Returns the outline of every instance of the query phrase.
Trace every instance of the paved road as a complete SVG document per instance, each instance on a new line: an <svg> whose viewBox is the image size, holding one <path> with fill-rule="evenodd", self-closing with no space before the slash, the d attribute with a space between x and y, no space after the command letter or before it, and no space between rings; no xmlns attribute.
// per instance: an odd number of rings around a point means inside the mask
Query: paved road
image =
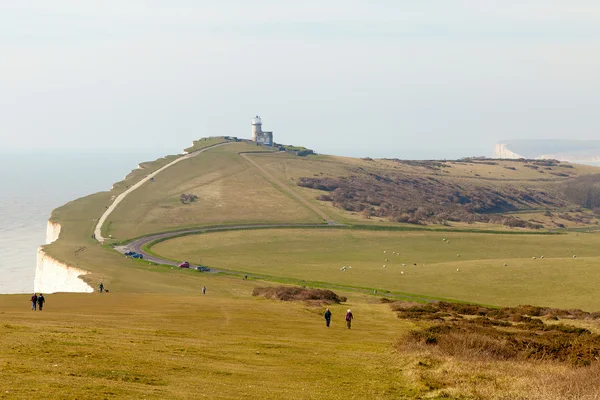
<svg viewBox="0 0 600 400"><path fill-rule="evenodd" d="M136 239L128 244L123 246L116 246L115 249L116 250L123 254L129 251L133 251L144 255L144 259L156 263L176 266L179 263L149 254L142 249L143 246L158 239L166 239L178 236L184 234L189 234L230 230L251 229L274 228L294 228L298 227L315 228L323 227L328 225L322 224L276 224L274 225L247 225L225 226L190 229L173 232L153 234Z"/></svg>
<svg viewBox="0 0 600 400"><path fill-rule="evenodd" d="M126 197L129 194L138 188L164 170L180 162L197 156L207 150L220 146L226 145L232 142L227 142L209 146L197 151L185 155L179 158L151 173L117 197L99 219L94 231L94 238L101 243L106 239L102 236L101 231L102 227L108 217L114 210Z"/></svg>

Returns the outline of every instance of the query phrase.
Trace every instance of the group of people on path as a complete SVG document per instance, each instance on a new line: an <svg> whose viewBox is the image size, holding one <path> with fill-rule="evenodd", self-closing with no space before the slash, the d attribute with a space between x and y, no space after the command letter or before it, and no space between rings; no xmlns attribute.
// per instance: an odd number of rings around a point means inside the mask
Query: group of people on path
<svg viewBox="0 0 600 400"><path fill-rule="evenodd" d="M354 317L350 309L348 309L345 317L346 323L348 329L351 329L351 324ZM329 327L330 326L332 314L329 308L327 308L324 314L324 317L326 322L326 326Z"/></svg>
<svg viewBox="0 0 600 400"><path fill-rule="evenodd" d="M31 302L32 310L36 311L36 307L39 311L42 311L44 303L45 303L45 299L42 293L39 294L39 296L35 293L34 293L31 298Z"/></svg>

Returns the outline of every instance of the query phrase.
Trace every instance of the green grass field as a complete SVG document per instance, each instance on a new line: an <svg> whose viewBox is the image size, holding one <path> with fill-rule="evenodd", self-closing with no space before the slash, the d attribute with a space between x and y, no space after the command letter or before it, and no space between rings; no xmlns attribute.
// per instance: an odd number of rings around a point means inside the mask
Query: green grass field
<svg viewBox="0 0 600 400"><path fill-rule="evenodd" d="M277 229L212 233L182 237L159 243L152 247L153 252L172 259L206 264L218 269L241 271L256 274L376 289L381 293L385 291L410 293L501 306L532 304L565 308L600 309L600 300L593 295L600 280L600 250L597 234L531 235L508 235L447 232L392 232L339 230ZM339 270L343 266L353 266L345 271Z"/></svg>
<svg viewBox="0 0 600 400"><path fill-rule="evenodd" d="M397 346L415 325L398 317L379 298L415 294L418 299L445 298L491 305L532 304L600 311L600 301L594 297L600 276L600 251L598 234L526 235L456 232L330 229L276 229L231 231L182 237L157 244L151 250L173 259L205 264L215 268L253 274L248 281L237 275L200 273L128 259L91 238L95 223L112 199L148 174L179 156L171 156L143 164L110 190L72 201L54 211L51 219L63 226L59 240L44 250L59 261L90 271L83 279L95 288L102 281L111 294L47 294L47 307L42 313L29 311L28 295L0 296L0 367L0 398L13 398L250 399L281 398L318 399L409 399L416 398L491 399L568 399L598 394L597 388L580 390L596 370L573 370L564 365L462 360L441 356L433 351L413 351ZM323 219L290 192L296 193L337 221L389 225L388 221L367 220L315 199L316 191L295 185L299 176L347 176L355 168L402 168L410 174L429 173L388 160L372 161L329 156L296 157L281 153L248 155L279 182L272 181L237 153L265 149L234 142L175 165L135 192L113 212L103 230L121 241L149 233L197 226L260 223L320 223ZM250 296L254 287L284 282L304 282L331 287L336 293L348 296L348 303L332 306L335 321L330 329L324 327L321 307L267 300ZM486 178L529 182L538 176L534 170L515 171L496 166L456 163L451 170L457 180ZM357 317L351 332L343 327L342 314L351 307ZM185 206L179 202L180 193L197 194L199 201ZM508 229L481 224L455 224L459 229ZM213 138L194 142L191 152L224 139ZM598 321L584 321L587 328L600 332ZM590 167L575 167L579 175L596 171ZM209 289L206 297L199 292L203 284Z"/></svg>

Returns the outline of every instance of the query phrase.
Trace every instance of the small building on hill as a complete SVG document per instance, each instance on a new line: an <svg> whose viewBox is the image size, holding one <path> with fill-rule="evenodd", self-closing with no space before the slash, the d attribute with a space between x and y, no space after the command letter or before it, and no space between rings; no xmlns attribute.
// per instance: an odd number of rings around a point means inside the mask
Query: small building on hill
<svg viewBox="0 0 600 400"><path fill-rule="evenodd" d="M269 146L273 146L273 132L269 131L262 131L262 121L259 115L252 119L252 140L258 144Z"/></svg>

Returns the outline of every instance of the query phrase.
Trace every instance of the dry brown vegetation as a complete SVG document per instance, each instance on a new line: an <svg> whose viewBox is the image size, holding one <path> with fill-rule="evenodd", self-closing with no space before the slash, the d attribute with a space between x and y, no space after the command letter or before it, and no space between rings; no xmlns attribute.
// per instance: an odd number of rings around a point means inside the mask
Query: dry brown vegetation
<svg viewBox="0 0 600 400"><path fill-rule="evenodd" d="M400 339L396 345L398 355L412 357L413 367L410 377L424 395L418 398L529 399L545 400L572 399L600 399L600 365L598 361L600 346L600 336L580 327L572 325L581 322L575 320L598 320L600 313L591 313L579 310L562 310L545 307L524 306L496 309L477 305L442 302L426 304L403 302L389 302L399 317L413 321L417 328ZM570 325L555 322L559 317L572 320Z"/></svg>
<svg viewBox="0 0 600 400"><path fill-rule="evenodd" d="M268 299L274 299L284 301L295 301L318 302L322 304L338 304L347 301L347 298L343 296L339 296L331 290L317 289L304 288L289 286L280 286L276 287L255 287L252 294L254 296L262 296Z"/></svg>
<svg viewBox="0 0 600 400"><path fill-rule="evenodd" d="M437 351L445 355L468 360L518 360L549 361L565 363L575 366L588 366L600 359L600 336L585 328L554 322L559 319L600 319L600 313L591 313L580 310L563 310L545 307L525 306L497 309L468 304L439 302L430 304L391 303L392 309L397 312L398 317L427 322L417 330L411 332L403 341L403 345L416 345L435 346Z"/></svg>
<svg viewBox="0 0 600 400"><path fill-rule="evenodd" d="M333 202L333 206L352 212L362 212L367 218L372 217L386 218L394 222L415 223L444 223L448 221L465 222L485 222L502 223L508 226L517 227L540 228L541 225L519 220L514 217L500 217L489 214L526 209L550 207L554 208L566 206L565 201L555 194L538 188L518 187L511 185L491 185L484 182L460 182L444 176L414 176L392 171L376 173L357 167L354 174L347 177L303 177L296 182L299 186L323 191L328 193L317 196L318 200ZM429 162L423 165L427 169L450 168L448 164L437 162ZM410 165L423 162L412 161Z"/></svg>
<svg viewBox="0 0 600 400"><path fill-rule="evenodd" d="M372 167L356 166L349 169L348 175L330 176L315 174L311 177L300 177L295 181L298 186L322 191L316 197L319 201L330 202L335 207L351 213L360 213L366 218L386 219L393 222L420 224L447 224L451 222L483 222L521 228L539 229L544 227L543 223L503 213L517 211L572 208L583 207L589 209L600 207L600 174L579 176L580 171L570 165L554 160L499 160L474 158L449 161L382 160L388 168L376 169L377 162L371 161ZM578 224L592 224L591 218L572 221Z"/></svg>

